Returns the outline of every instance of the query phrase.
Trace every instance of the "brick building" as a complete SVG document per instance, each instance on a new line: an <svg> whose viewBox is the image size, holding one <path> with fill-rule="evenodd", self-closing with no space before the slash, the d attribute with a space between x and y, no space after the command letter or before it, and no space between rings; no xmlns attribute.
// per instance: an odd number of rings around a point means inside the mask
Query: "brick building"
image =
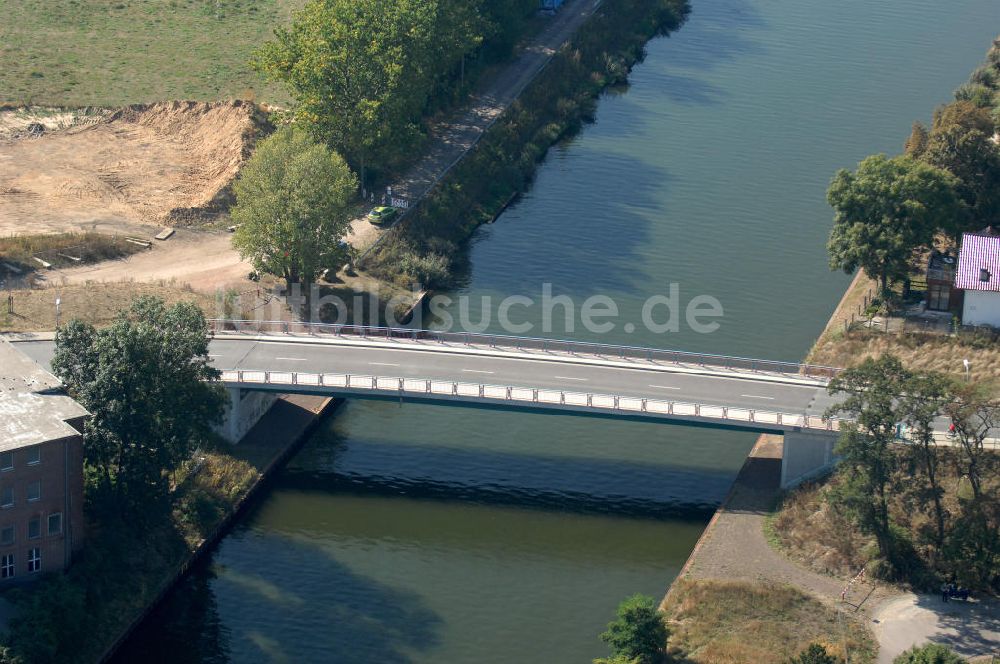
<svg viewBox="0 0 1000 664"><path fill-rule="evenodd" d="M5 340L0 339L0 587L33 578L37 574L65 569L83 541L83 459L81 430L87 412L64 392L60 381Z"/></svg>

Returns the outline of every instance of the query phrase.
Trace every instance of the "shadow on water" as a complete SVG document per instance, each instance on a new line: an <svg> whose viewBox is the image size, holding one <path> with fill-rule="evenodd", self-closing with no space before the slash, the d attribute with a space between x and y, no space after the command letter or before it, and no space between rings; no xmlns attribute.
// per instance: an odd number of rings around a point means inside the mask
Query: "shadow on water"
<svg viewBox="0 0 1000 664"><path fill-rule="evenodd" d="M764 42L748 35L767 31L770 27L760 11L748 0L708 0L695 4L682 30L671 37L684 43L681 47L672 48L667 66L678 66L707 72L719 65L753 55L760 55L768 52Z"/></svg>
<svg viewBox="0 0 1000 664"><path fill-rule="evenodd" d="M251 532L241 527L234 536L239 540L239 555L227 556L227 566L200 563L167 602L155 611L112 661L122 664L129 662L184 664L250 661L320 661L342 664L412 661L406 653L426 651L438 644L441 619L417 595L389 587L353 572L307 539ZM224 614L235 611L241 615L241 631L227 630L219 626L230 622ZM268 570L281 569L280 586L270 579ZM226 598L222 610L216 597ZM283 620L271 619L278 612Z"/></svg>
<svg viewBox="0 0 1000 664"><path fill-rule="evenodd" d="M517 238L509 236L512 229L489 225L479 226L456 258L456 292L468 288L473 281L474 266L471 259L472 252L519 251L530 245L551 255L561 257L559 261L536 261L520 263L517 270L490 276L490 287L504 294L517 293L537 295L542 283L561 284L566 290L554 291L558 294L579 295L621 289L625 283L641 282L633 272L641 251L651 240L652 213L662 208L662 198L674 179L666 170L624 154L603 153L600 160L601 186L596 189L587 184L590 179L572 171L581 161L569 159L565 141L551 149L539 167L536 180L524 198L514 202L497 220L505 225L531 223L531 228L519 227ZM535 214L538 206L530 201L534 187L545 191L556 189L555 199L576 201L574 205L546 207L544 215ZM584 284L577 276L580 263L599 266ZM498 232L504 232L508 242L498 244L489 242ZM615 246L614 261L608 260L608 246ZM628 192L626 196L609 196L607 192ZM579 202L585 203L586 214L579 214ZM560 180L553 188L549 178Z"/></svg>
<svg viewBox="0 0 1000 664"><path fill-rule="evenodd" d="M522 507L579 513L624 515L658 519L675 518L703 520L709 517L730 488L733 472L613 459L562 457L421 445L409 446L337 437L322 444L307 446L278 479L278 488L336 493L386 495Z"/></svg>

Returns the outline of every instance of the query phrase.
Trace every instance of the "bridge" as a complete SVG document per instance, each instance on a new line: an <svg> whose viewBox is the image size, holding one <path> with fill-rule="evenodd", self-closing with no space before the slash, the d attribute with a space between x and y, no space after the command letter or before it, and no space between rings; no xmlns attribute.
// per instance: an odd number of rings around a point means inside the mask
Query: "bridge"
<svg viewBox="0 0 1000 664"><path fill-rule="evenodd" d="M787 487L830 466L839 422L821 416L832 402L825 385L840 370L824 366L586 342L394 328L288 322L213 320L210 356L231 396L223 435L235 442L253 425L279 394L292 393L439 403L657 421L783 434L785 441L782 482ZM55 348L51 342L21 342L20 349L47 365Z"/></svg>

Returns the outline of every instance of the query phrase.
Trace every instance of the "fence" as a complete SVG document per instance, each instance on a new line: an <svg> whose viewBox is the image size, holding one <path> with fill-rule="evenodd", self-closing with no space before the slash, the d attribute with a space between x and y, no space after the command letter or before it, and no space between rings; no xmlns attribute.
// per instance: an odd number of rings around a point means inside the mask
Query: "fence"
<svg viewBox="0 0 1000 664"><path fill-rule="evenodd" d="M658 400L617 395L569 392L558 390L456 382L436 379L389 377L362 375L250 370L222 371L222 381L240 386L266 385L293 392L299 387L307 391L345 391L376 394L382 396L430 396L444 399L479 400L489 403L527 404L604 412L684 418L704 418L763 428L800 428L834 432L839 430L839 420L803 414L793 414L753 409Z"/></svg>
<svg viewBox="0 0 1000 664"><path fill-rule="evenodd" d="M637 360L681 365L721 367L727 370L804 376L817 379L830 379L842 370L834 367L651 348L602 344L590 342L455 332L445 332L417 329L296 322L211 319L209 323L213 332L300 334L315 336L349 337L374 340L426 342L475 348L504 349L526 352L539 351L543 353L625 360Z"/></svg>

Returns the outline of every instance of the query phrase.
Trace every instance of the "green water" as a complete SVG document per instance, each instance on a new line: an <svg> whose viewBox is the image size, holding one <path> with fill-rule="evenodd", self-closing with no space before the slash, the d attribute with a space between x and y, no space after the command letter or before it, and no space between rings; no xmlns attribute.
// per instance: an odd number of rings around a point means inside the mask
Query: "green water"
<svg viewBox="0 0 1000 664"><path fill-rule="evenodd" d="M120 661L343 662L586 662L606 651L596 638L619 600L635 591L660 596L676 574L753 441L747 434L562 416L359 402L348 404L299 454L264 501L128 644ZM876 151L898 152L914 118L927 118L978 63L1000 24L996 0L882 0L696 0L689 22L674 36L650 43L648 58L634 70L630 88L603 97L595 124L550 153L529 193L471 242L462 293L473 296L540 295L543 282L580 299L599 292L617 300L622 321L638 321L643 300L677 283L683 299L710 294L725 308L720 329L712 334L627 332L621 324L600 340L792 360L800 359L818 334L848 281L826 268L824 241L831 224L823 193L833 171ZM551 336L597 337L580 329Z"/></svg>

